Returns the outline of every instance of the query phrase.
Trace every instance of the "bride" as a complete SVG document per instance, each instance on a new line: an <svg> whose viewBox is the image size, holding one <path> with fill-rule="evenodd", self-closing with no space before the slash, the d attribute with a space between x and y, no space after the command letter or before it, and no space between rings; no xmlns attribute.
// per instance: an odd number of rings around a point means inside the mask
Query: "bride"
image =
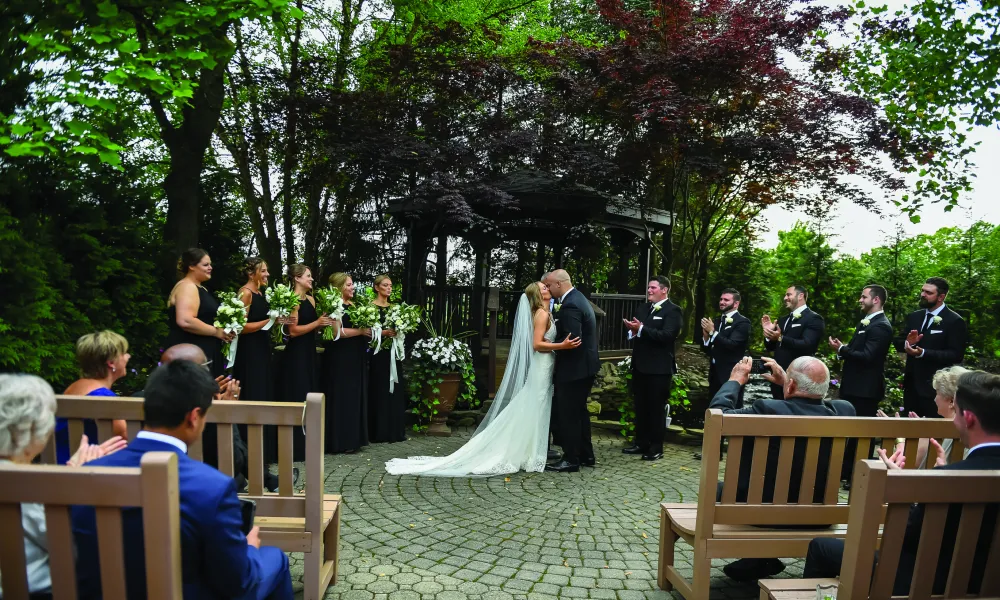
<svg viewBox="0 0 1000 600"><path fill-rule="evenodd" d="M512 473L522 470L533 472L543 471L546 463L553 384L554 351L575 348L581 344L580 339L568 337L563 342L555 343L556 328L548 309L551 296L546 285L538 281L528 285L520 299L516 314L510 351L501 385L486 416L468 442L451 455L440 457L423 456L388 460L385 470L392 475L407 474L450 477L471 476L486 476Z"/></svg>

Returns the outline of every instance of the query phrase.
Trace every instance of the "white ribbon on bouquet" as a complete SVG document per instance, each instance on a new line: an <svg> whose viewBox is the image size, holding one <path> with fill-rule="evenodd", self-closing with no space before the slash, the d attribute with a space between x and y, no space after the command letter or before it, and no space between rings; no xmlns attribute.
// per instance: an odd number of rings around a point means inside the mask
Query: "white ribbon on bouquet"
<svg viewBox="0 0 1000 600"><path fill-rule="evenodd" d="M390 393L394 392L395 384L400 382L396 361L400 361L405 360L405 334L401 333L397 333L395 337L392 338L390 350L390 366L389 385Z"/></svg>
<svg viewBox="0 0 1000 600"><path fill-rule="evenodd" d="M229 349L227 357L227 363L225 368L230 368L234 365L237 352L238 342L240 334L243 328L239 327L240 328L233 328L231 332L229 328L224 329L227 333L233 333L237 334L229 344Z"/></svg>

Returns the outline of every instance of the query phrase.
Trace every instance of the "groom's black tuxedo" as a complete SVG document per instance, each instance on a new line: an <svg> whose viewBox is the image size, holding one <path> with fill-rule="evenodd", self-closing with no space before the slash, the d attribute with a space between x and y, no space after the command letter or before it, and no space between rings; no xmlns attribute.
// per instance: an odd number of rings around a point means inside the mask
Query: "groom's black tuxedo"
<svg viewBox="0 0 1000 600"><path fill-rule="evenodd" d="M641 332L631 338L633 346L632 361L632 390L636 415L635 422L636 431L635 444L647 455L662 453L665 424L665 407L669 400L673 376L676 371L674 346L682 326L682 311L677 305L666 299L656 309L654 303L645 303L638 308L635 316L642 324Z"/></svg>
<svg viewBox="0 0 1000 600"><path fill-rule="evenodd" d="M765 341L766 349L773 352L774 360L786 371L791 362L797 358L804 356L814 356L823 337L825 329L825 323L822 317L807 307L800 314L799 318L793 318L793 312L786 315L778 320L778 325L782 332L782 338L780 342ZM783 399L783 391L781 387L771 383L772 397L776 399Z"/></svg>
<svg viewBox="0 0 1000 600"><path fill-rule="evenodd" d="M938 417L934 398L936 394L932 385L933 376L939 370L962 362L968 338L967 323L963 318L945 305L938 315L941 319L937 324L926 318L928 310L920 309L909 314L904 321L901 336L893 340L897 350L904 351L905 338L910 331L915 330L924 335L916 345L924 350L924 355L920 358L907 355L904 379L904 406L906 411L913 411L925 417Z"/></svg>
<svg viewBox="0 0 1000 600"><path fill-rule="evenodd" d="M751 331L751 321L737 311L731 315L732 322L727 324L725 315L721 315L714 320L715 336L702 345L702 350L710 356L709 376L709 394L712 398L725 382L729 380L732 370L746 354ZM738 400L737 407L742 407L743 403L742 389Z"/></svg>
<svg viewBox="0 0 1000 600"><path fill-rule="evenodd" d="M581 459L592 460L594 455L591 439L590 420L586 404L595 377L600 368L598 348L596 316L590 303L577 289L571 289L554 307L554 315L557 331L557 340L562 341L569 335L580 338L582 344L577 348L557 351L554 373L555 389L553 407L559 432L558 438L563 450L563 460L579 466Z"/></svg>

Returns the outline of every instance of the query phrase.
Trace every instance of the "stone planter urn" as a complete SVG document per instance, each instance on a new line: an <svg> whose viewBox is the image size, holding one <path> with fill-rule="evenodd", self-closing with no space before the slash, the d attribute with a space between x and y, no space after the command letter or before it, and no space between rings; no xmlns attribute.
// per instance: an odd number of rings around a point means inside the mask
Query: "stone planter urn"
<svg viewBox="0 0 1000 600"><path fill-rule="evenodd" d="M446 422L449 415L454 410L462 381L461 376L457 371L442 375L443 381L436 385L440 391L437 409L437 414L433 416L427 434L434 436L450 437L452 433ZM423 389L423 397L428 398L433 398L432 385L425 385Z"/></svg>

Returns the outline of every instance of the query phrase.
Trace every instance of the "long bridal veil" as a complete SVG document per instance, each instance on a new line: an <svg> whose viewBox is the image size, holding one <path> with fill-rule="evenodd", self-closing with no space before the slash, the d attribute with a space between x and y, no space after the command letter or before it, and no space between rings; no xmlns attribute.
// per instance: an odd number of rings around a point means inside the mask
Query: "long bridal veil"
<svg viewBox="0 0 1000 600"><path fill-rule="evenodd" d="M512 338L503 378L487 413L474 433L473 438L483 432L498 416L524 386L528 376L533 354L533 321L530 303L526 294L521 294L515 315Z"/></svg>

